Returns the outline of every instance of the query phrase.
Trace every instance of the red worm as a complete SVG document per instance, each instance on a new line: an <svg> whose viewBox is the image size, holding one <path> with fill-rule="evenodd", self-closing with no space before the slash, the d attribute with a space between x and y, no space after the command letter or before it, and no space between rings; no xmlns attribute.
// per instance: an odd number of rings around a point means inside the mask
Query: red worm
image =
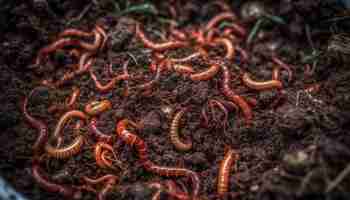
<svg viewBox="0 0 350 200"><path fill-rule="evenodd" d="M106 167L113 168L112 162L108 161L104 156L103 152L107 152L103 150L107 150L113 153L114 156L115 154L112 146L106 143L102 142L98 142L95 146L94 154L95 156L96 163L99 167L104 168L108 168Z"/></svg>
<svg viewBox="0 0 350 200"><path fill-rule="evenodd" d="M106 142L107 143L111 143L114 139L112 135L107 135L101 132L97 127L97 118L92 118L89 124L89 129L90 133L91 133L95 136L98 141Z"/></svg>
<svg viewBox="0 0 350 200"><path fill-rule="evenodd" d="M169 180L165 182L165 186L162 184L158 182L154 182L150 183L147 185L149 188L153 188L159 190L153 195L152 200L160 200L160 198L161 192L165 192L170 196L176 199L181 200L189 200L191 199L189 195L186 193L178 191L178 189L175 183L174 182Z"/></svg>
<svg viewBox="0 0 350 200"><path fill-rule="evenodd" d="M73 109L76 102L80 94L80 90L79 88L74 86L73 89L73 91L70 97L66 99L66 100L64 104L57 104L49 107L48 110L49 113L53 113L54 112L66 110Z"/></svg>
<svg viewBox="0 0 350 200"><path fill-rule="evenodd" d="M35 91L36 89L34 88L24 100L22 109L23 111L24 116L31 126L38 130L39 134L39 135L35 142L33 146L34 153L36 154L40 152L44 147L48 140L48 128L46 124L40 120L37 119L33 117L28 113L27 108L28 100L32 95Z"/></svg>
<svg viewBox="0 0 350 200"><path fill-rule="evenodd" d="M246 29L242 26L236 23L233 23L228 26L230 27L226 27L224 31L224 35L231 35L231 33L235 33L239 36L241 37L245 37L247 34L247 33Z"/></svg>
<svg viewBox="0 0 350 200"><path fill-rule="evenodd" d="M136 33L137 37L141 40L146 47L152 49L156 51L163 51L171 49L175 49L186 46L187 44L186 42L172 41L161 43L155 43L147 38L143 31L141 30L140 25L141 24L137 24L136 27Z"/></svg>
<svg viewBox="0 0 350 200"><path fill-rule="evenodd" d="M87 177L83 177L84 180L89 184L95 185L100 183L103 182L104 184L104 186L102 190L98 193L97 200L105 200L106 198L106 196L113 188L115 186L118 179L118 177L108 174L110 175L106 175L97 179L91 179Z"/></svg>
<svg viewBox="0 0 350 200"><path fill-rule="evenodd" d="M198 52L196 52L194 53L182 58L172 58L168 59L171 61L169 62L176 63L181 63L188 62L195 58L199 57L202 55Z"/></svg>
<svg viewBox="0 0 350 200"><path fill-rule="evenodd" d="M251 108L248 104L244 98L237 94L232 90L230 86L231 76L230 72L227 66L223 64L224 65L221 65L223 73L222 87L221 88L222 92L228 99L232 101L237 105L238 105L243 112L243 113L245 117L246 124L250 124L253 116Z"/></svg>
<svg viewBox="0 0 350 200"><path fill-rule="evenodd" d="M145 143L141 138L127 130L128 126L131 125L135 126L135 123L125 119L118 122L116 127L116 132L119 138L129 145L134 146L138 153L138 156L143 166L146 170L160 175L169 177L172 176L178 177L179 176L183 176L190 177L193 185L193 191L192 195L193 199L197 198L199 192L200 182L198 175L193 171L184 168L166 167L159 166L149 160L147 153L147 147Z"/></svg>
<svg viewBox="0 0 350 200"><path fill-rule="evenodd" d="M172 67L174 71L180 74L185 74L183 75L191 74L195 72L193 68L189 65L179 64L173 64Z"/></svg>
<svg viewBox="0 0 350 200"><path fill-rule="evenodd" d="M106 33L103 28L98 25L96 25L95 28L97 32L101 34L103 38L102 42L100 46L100 49L103 50L107 41L108 37Z"/></svg>
<svg viewBox="0 0 350 200"><path fill-rule="evenodd" d="M190 79L194 81L204 81L212 79L219 71L220 70L220 66L216 64L214 64L211 66L206 70L201 72L195 73L190 75Z"/></svg>
<svg viewBox="0 0 350 200"><path fill-rule="evenodd" d="M242 62L247 63L249 58L249 56L246 50L241 47L238 45L236 45L235 48L239 53L241 57Z"/></svg>
<svg viewBox="0 0 350 200"><path fill-rule="evenodd" d="M101 46L103 42L104 38L102 38L102 34L98 31L96 29L94 30L93 31L95 38L93 43L92 44L85 42L80 42L80 45L82 48L91 52L95 52L98 51L98 50Z"/></svg>
<svg viewBox="0 0 350 200"><path fill-rule="evenodd" d="M40 64L42 58L46 57L49 53L53 52L59 49L61 49L67 46L79 46L81 43L81 41L75 39L67 38L62 38L64 39L60 39L45 47L39 50L39 52L35 62L36 65Z"/></svg>
<svg viewBox="0 0 350 200"><path fill-rule="evenodd" d="M223 45L225 47L226 51L225 58L230 60L234 58L235 54L235 49L232 43L229 39L225 38L216 38L218 39L214 39L212 43L214 45Z"/></svg>
<svg viewBox="0 0 350 200"><path fill-rule="evenodd" d="M42 170L39 165L39 164L35 163L37 164L33 164L32 169L32 175L35 180L39 185L39 186L48 191L54 193L58 193L62 195L66 198L71 199L81 199L81 191L72 187L65 186L50 182L45 175L42 174Z"/></svg>
<svg viewBox="0 0 350 200"><path fill-rule="evenodd" d="M289 65L285 63L281 60L275 56L271 56L273 57L271 58L273 62L279 66L284 69L288 72L288 81L290 82L292 80L293 76L293 71L292 71L290 66Z"/></svg>
<svg viewBox="0 0 350 200"><path fill-rule="evenodd" d="M265 90L276 89L280 89L283 87L281 82L278 80L260 81L256 81L251 79L250 75L246 72L245 72L242 77L242 82L249 88L256 90Z"/></svg>
<svg viewBox="0 0 350 200"><path fill-rule="evenodd" d="M162 68L160 67L162 66L157 66L156 74L153 80L150 81L139 85L135 86L136 89L143 90L151 90L154 86L154 85L158 83L160 78Z"/></svg>
<svg viewBox="0 0 350 200"><path fill-rule="evenodd" d="M205 28L206 31L208 31L212 29L216 26L222 21L225 20L229 20L233 21L237 19L237 17L234 13L230 12L224 12L222 13L217 15L210 20L207 24Z"/></svg>
<svg viewBox="0 0 350 200"><path fill-rule="evenodd" d="M112 107L112 105L110 101L106 99L104 100L96 100L89 102L91 103L86 104L84 109L85 113L86 113L91 116L95 116L107 111L108 109L109 111Z"/></svg>
<svg viewBox="0 0 350 200"><path fill-rule="evenodd" d="M95 84L96 87L99 92L108 92L113 89L118 82L122 80L126 80L130 77L129 76L128 74L122 74L115 77L107 83L108 84L102 85L100 82L97 78L97 77L94 73L92 69L89 70L90 74L90 75Z"/></svg>
<svg viewBox="0 0 350 200"><path fill-rule="evenodd" d="M175 39L182 41L188 40L187 39L188 37L185 32L184 32L180 30L175 28L171 28L170 33L171 35L175 37Z"/></svg>
<svg viewBox="0 0 350 200"><path fill-rule="evenodd" d="M222 196L226 194L229 188L229 184L230 176L229 176L231 172L233 167L239 158L238 153L231 149L225 154L225 156L220 165L218 178L217 187L217 191L220 196Z"/></svg>
<svg viewBox="0 0 350 200"><path fill-rule="evenodd" d="M77 29L72 28L68 28L70 29L67 29L62 32L57 36L60 37L69 37L73 36L78 37L89 37L93 36L93 33L89 32L82 31Z"/></svg>
<svg viewBox="0 0 350 200"><path fill-rule="evenodd" d="M171 123L170 130L170 139L171 141L174 145L177 150L182 151L187 151L191 149L192 147L192 142L185 143L180 140L179 133L179 128L181 119L187 110L186 108L185 108L176 113Z"/></svg>

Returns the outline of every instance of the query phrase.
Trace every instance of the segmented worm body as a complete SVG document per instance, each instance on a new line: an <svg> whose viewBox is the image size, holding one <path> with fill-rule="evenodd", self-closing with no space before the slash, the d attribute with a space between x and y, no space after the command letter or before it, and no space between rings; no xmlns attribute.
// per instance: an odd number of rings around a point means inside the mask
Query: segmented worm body
<svg viewBox="0 0 350 200"><path fill-rule="evenodd" d="M230 12L224 12L222 13L217 15L210 20L207 24L205 28L206 31L208 31L212 29L216 26L222 21L226 20L230 20L233 21L237 19L237 17L234 13Z"/></svg>
<svg viewBox="0 0 350 200"><path fill-rule="evenodd" d="M112 107L112 105L110 101L106 99L104 100L96 100L92 101L85 106L84 110L87 114L91 116L95 116L107 111L111 109Z"/></svg>
<svg viewBox="0 0 350 200"><path fill-rule="evenodd" d="M112 162L108 161L105 157L103 153L104 152L112 152L115 157L116 157L112 146L106 143L102 142L98 142L95 146L95 150L94 151L96 163L99 167L104 168L113 168Z"/></svg>
<svg viewBox="0 0 350 200"><path fill-rule="evenodd" d="M217 187L217 191L220 196L222 196L227 193L227 192L229 188L229 182L230 176L229 176L235 163L238 159L238 153L231 149L225 154L225 156L220 165L218 179Z"/></svg>
<svg viewBox="0 0 350 200"><path fill-rule="evenodd" d="M78 37L89 37L93 36L93 33L89 32L82 31L77 29L72 28L68 28L70 29L67 29L62 32L57 36L60 37L69 37L73 36Z"/></svg>
<svg viewBox="0 0 350 200"><path fill-rule="evenodd" d="M169 62L176 63L181 63L188 62L195 58L199 57L202 55L198 52L194 52L196 53L193 53L185 57L181 58L172 58L168 59L171 61Z"/></svg>
<svg viewBox="0 0 350 200"><path fill-rule="evenodd" d="M35 163L37 164L33 164L32 169L32 175L35 180L38 184L40 186L44 189L50 192L54 193L58 193L69 199L81 199L81 191L72 187L65 186L50 182L42 173L42 169L40 168L39 164Z"/></svg>
<svg viewBox="0 0 350 200"><path fill-rule="evenodd" d="M90 69L89 71L92 79L93 80L98 91L103 92L108 92L113 89L118 82L122 80L126 80L130 77L129 76L128 74L124 74L118 75L110 80L107 84L103 85L102 82L101 84L97 77L94 73L92 69Z"/></svg>
<svg viewBox="0 0 350 200"><path fill-rule="evenodd" d="M225 47L226 51L225 58L229 59L230 60L234 58L235 54L235 49L232 43L229 39L225 38L218 38L214 39L212 43L215 45L223 45Z"/></svg>
<svg viewBox="0 0 350 200"><path fill-rule="evenodd" d="M288 74L288 81L290 82L293 78L293 72L291 68L288 64L285 63L277 57L276 56L272 56L272 58L271 58L274 63L281 67L281 68L286 70Z"/></svg>
<svg viewBox="0 0 350 200"><path fill-rule="evenodd" d="M174 71L180 74L185 74L183 75L191 74L195 72L193 68L189 65L179 64L173 64L172 66Z"/></svg>
<svg viewBox="0 0 350 200"><path fill-rule="evenodd" d="M131 125L135 126L135 123L125 119L118 122L117 125L116 132L119 138L129 145L134 146L138 153L138 156L143 166L146 170L160 175L169 177L173 176L177 177L182 176L190 177L193 187L192 197L195 198L198 196L200 183L198 175L194 172L190 170L184 168L166 167L159 166L150 161L147 154L147 147L144 141L136 135L127 130L127 126Z"/></svg>
<svg viewBox="0 0 350 200"><path fill-rule="evenodd" d="M97 198L99 200L104 200L106 199L106 195L111 191L116 184L118 179L119 178L113 175L109 174L107 175L106 175L97 179L91 179L87 177L83 177L83 178L88 184L95 185L100 183L104 183L104 186L102 190L98 193Z"/></svg>
<svg viewBox="0 0 350 200"><path fill-rule="evenodd" d="M212 79L219 71L220 70L220 66L216 64L212 64L207 70L201 72L195 73L190 75L190 79L194 81L204 81Z"/></svg>
<svg viewBox="0 0 350 200"><path fill-rule="evenodd" d="M251 79L250 75L246 72L245 72L242 77L242 82L249 88L256 90L265 90L276 89L280 89L283 87L281 82L278 80L273 79L268 81L256 81L252 79Z"/></svg>
<svg viewBox="0 0 350 200"><path fill-rule="evenodd" d="M48 128L46 124L42 121L38 119L35 118L28 113L27 108L28 100L32 95L36 89L34 88L24 100L22 110L23 108L23 112L24 116L31 126L38 130L39 134L33 146L34 153L36 154L40 152L48 141Z"/></svg>
<svg viewBox="0 0 350 200"><path fill-rule="evenodd" d="M80 45L82 48L91 52L95 52L98 51L101 46L101 45L103 41L103 39L101 33L95 29L94 28L93 33L95 37L94 42L92 44L85 42L81 42Z"/></svg>
<svg viewBox="0 0 350 200"><path fill-rule="evenodd" d="M187 151L191 149L192 147L192 142L185 143L180 140L179 133L179 128L181 119L187 110L188 109L183 109L176 113L171 123L170 130L170 139L171 141L174 145L177 150L182 151Z"/></svg>
<svg viewBox="0 0 350 200"><path fill-rule="evenodd" d="M239 106L243 113L245 118L246 124L250 124L253 116L251 108L248 104L244 98L237 94L232 90L230 86L231 76L230 72L227 66L223 64L221 66L223 73L222 87L221 88L222 92L228 99L232 101L237 105Z"/></svg>
<svg viewBox="0 0 350 200"><path fill-rule="evenodd" d="M93 118L90 120L89 127L90 133L91 133L95 136L97 140L103 142L107 143L111 143L114 140L112 135L108 135L100 131L97 127L97 118Z"/></svg>
<svg viewBox="0 0 350 200"><path fill-rule="evenodd" d="M66 159L71 157L75 155L80 152L84 144L85 139L83 135L80 133L82 125L83 125L82 121L77 121L77 123L75 127L74 128L74 132L77 136L76 137L71 144L68 145L63 147L54 147L48 142L45 147L45 149L48 155L57 159Z"/></svg>
<svg viewBox="0 0 350 200"><path fill-rule="evenodd" d="M186 46L187 44L186 42L178 41L172 41L161 43L155 43L147 38L144 32L141 30L140 25L141 24L137 24L136 27L136 33L137 37L141 40L146 47L152 49L156 51L163 51L167 50L174 49Z"/></svg>
<svg viewBox="0 0 350 200"><path fill-rule="evenodd" d="M48 108L48 112L51 113L59 111L62 111L66 110L73 109L76 102L80 94L80 89L76 87L73 87L73 91L70 97L66 99L65 103L61 103L51 106Z"/></svg>
<svg viewBox="0 0 350 200"><path fill-rule="evenodd" d="M57 125L52 136L53 136L53 139L57 139L57 138L61 137L61 132L64 126L68 121L69 120L73 118L77 118L84 121L85 123L88 118L86 114L78 110L72 110L67 112L59 119L59 120Z"/></svg>

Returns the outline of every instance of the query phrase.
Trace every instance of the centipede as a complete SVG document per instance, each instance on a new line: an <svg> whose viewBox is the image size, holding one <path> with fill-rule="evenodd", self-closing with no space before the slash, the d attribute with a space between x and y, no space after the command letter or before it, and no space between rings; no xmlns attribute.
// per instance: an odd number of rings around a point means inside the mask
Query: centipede
<svg viewBox="0 0 350 200"><path fill-rule="evenodd" d="M135 134L127 130L128 126L132 125L133 126L137 126L137 124L127 119L124 119L116 123L116 132L119 138L127 144L134 147L138 151L138 156L142 165L146 170L159 175L169 177L173 176L177 177L181 176L190 177L193 187L192 198L196 199L198 195L200 186L200 181L198 176L196 172L190 170L185 168L167 167L158 166L150 160L148 159L147 150L147 146L145 142L139 137Z"/></svg>
<svg viewBox="0 0 350 200"><path fill-rule="evenodd" d="M185 143L180 140L179 133L179 128L181 119L186 112L188 110L185 108L183 109L182 109L178 112L175 115L171 123L170 130L170 138L171 142L172 142L177 150L182 151L187 151L191 149L192 147L192 142L189 142Z"/></svg>
<svg viewBox="0 0 350 200"><path fill-rule="evenodd" d="M244 73L242 77L242 81L247 87L252 89L261 91L262 90L279 89L280 89L283 87L281 82L278 80L274 79L267 81L257 81L253 80L250 76L248 72ZM277 75L273 75L275 76ZM273 77L275 78L277 77Z"/></svg>
<svg viewBox="0 0 350 200"><path fill-rule="evenodd" d="M223 160L222 160L220 165L218 178L217 185L217 192L219 196L222 196L226 194L229 188L229 184L230 176L229 176L233 168L233 167L239 158L238 159L238 154L235 150L231 149L229 149L225 155Z"/></svg>
<svg viewBox="0 0 350 200"><path fill-rule="evenodd" d="M190 79L194 81L204 81L212 79L219 71L220 70L220 66L216 64L212 64L207 70L201 72L195 73L190 75Z"/></svg>
<svg viewBox="0 0 350 200"><path fill-rule="evenodd" d="M79 153L84 145L85 137L80 133L83 122L79 120L74 128L74 132L77 136L76 137L71 144L68 145L63 147L54 147L48 142L45 147L46 153L50 156L57 159L66 159L71 157Z"/></svg>
<svg viewBox="0 0 350 200"><path fill-rule="evenodd" d="M252 110L251 108L244 98L237 94L231 89L230 85L231 79L231 75L229 70L227 66L223 64L222 66L221 64L221 68L223 72L223 77L221 90L224 95L230 100L239 106L239 107L242 111L244 115L246 124L250 124L253 117Z"/></svg>

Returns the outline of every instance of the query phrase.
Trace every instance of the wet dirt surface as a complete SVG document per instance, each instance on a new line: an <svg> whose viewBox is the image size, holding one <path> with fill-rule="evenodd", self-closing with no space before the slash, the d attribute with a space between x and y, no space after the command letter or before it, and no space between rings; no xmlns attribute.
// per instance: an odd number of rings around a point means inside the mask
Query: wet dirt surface
<svg viewBox="0 0 350 200"><path fill-rule="evenodd" d="M283 89L282 100L275 106L271 106L278 93L274 91L257 92L247 89L234 80L233 86L242 96L257 98L257 104L253 109L253 121L250 127L245 126L242 114L233 108L229 113L227 125L220 124L225 115L217 110L217 119L210 118L208 126L203 125L201 114L202 109L207 109L209 99L226 99L220 92L221 74L208 81L196 82L174 73L162 73L159 83L148 93L132 92L128 97L124 96L123 84L118 84L117 88L104 94L97 91L93 82L88 75L84 75L56 90L43 87L30 99L29 111L32 115L45 121L52 132L61 114L54 115L47 112L48 106L63 101L71 93L73 85L78 86L81 92L76 109L83 110L86 103L94 99L110 99L113 109L104 113L98 119L98 126L105 133L115 135L115 122L125 118L140 122L141 126L137 133L147 144L150 159L159 165L185 167L198 173L201 181L200 192L201 199L218 199L216 188L219 165L228 147L237 150L240 156L236 170L231 173L229 193L220 199L258 199L264 200L287 199L350 199L350 193L350 103L350 75L348 54L350 43L338 48L329 48L330 45L341 46L332 37L348 30L350 23L339 18L349 15L341 4L331 1L282 1L263 1L275 16L280 16L287 24L270 23L263 27L253 41L252 55L247 65L241 66L259 80L270 79L272 66L266 60L266 52L273 51L293 67L293 81L288 82L287 74L282 73ZM139 1L117 3L111 0L97 1L43 1L0 1L1 13L1 47L2 55L0 60L1 112L0 126L2 130L0 137L1 175L21 193L30 199L63 199L59 195L42 190L31 176L32 147L38 134L36 129L31 128L22 115L21 108L24 97L46 77L59 78L68 67L55 67L49 64L38 68L32 66L39 49L57 39L57 34L67 28L76 28L87 31L92 29L96 23L101 23L109 36L105 50L97 54L93 68L99 79L105 83L109 78L106 68L109 61L115 63L113 70L117 73L122 73L122 64L128 59L137 61L131 61L128 70L137 78L129 83L131 87L153 79L155 74L147 70L153 56L134 35L133 28L137 21L142 23L147 35L156 40L168 26L166 20L171 18L167 9L169 2L153 2L158 14L133 13L117 16L117 4L123 11L127 6L144 3ZM106 199L151 199L155 191L145 187L148 182L171 179L185 186L191 194L191 188L186 178L165 178L148 172L143 169L133 149L119 140L113 145L122 168L114 171L96 166L92 148L95 140L87 136L87 142L79 154L65 161L46 158L42 166L51 179L57 183L78 185L82 183L81 176L99 177L112 172L119 177L118 184ZM177 7L184 7L178 13L177 22L186 26L197 26L207 22L220 11L208 3L203 5L195 1L176 2ZM192 141L194 147L188 152L177 151L169 139L170 122L175 112L185 106L191 108L182 121L181 137L183 141ZM234 12L239 13L242 2L228 2ZM57 53L50 58L61 66L66 64ZM82 199L96 199L95 194L85 191ZM193 64L197 70L203 66L203 61L194 59ZM315 67L312 74L306 74L305 63ZM186 55L186 51L177 50L172 56L179 57ZM65 135L72 135L68 125L65 129ZM248 31L254 26L254 21L246 25ZM318 84L320 89L309 89ZM166 194L161 194L163 200L168 198ZM316 56L310 58L313 51ZM238 72L232 67L232 72Z"/></svg>

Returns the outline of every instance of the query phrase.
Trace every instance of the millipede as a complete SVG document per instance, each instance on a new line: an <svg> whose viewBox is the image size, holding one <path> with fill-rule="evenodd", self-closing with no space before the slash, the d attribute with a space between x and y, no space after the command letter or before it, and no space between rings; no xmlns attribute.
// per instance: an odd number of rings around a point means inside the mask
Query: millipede
<svg viewBox="0 0 350 200"><path fill-rule="evenodd" d="M218 178L217 185L217 191L220 196L222 196L226 194L229 188L229 182L230 176L229 176L231 172L233 167L239 158L238 159L238 154L235 150L231 149L229 149L225 155L223 160L222 160L220 165Z"/></svg>
<svg viewBox="0 0 350 200"><path fill-rule="evenodd" d="M185 143L180 140L179 133L179 128L181 119L186 112L188 110L185 108L183 109L182 109L178 112L175 115L171 123L170 130L170 139L171 141L174 145L177 150L183 151L187 151L191 149L192 147L192 142L189 142Z"/></svg>

